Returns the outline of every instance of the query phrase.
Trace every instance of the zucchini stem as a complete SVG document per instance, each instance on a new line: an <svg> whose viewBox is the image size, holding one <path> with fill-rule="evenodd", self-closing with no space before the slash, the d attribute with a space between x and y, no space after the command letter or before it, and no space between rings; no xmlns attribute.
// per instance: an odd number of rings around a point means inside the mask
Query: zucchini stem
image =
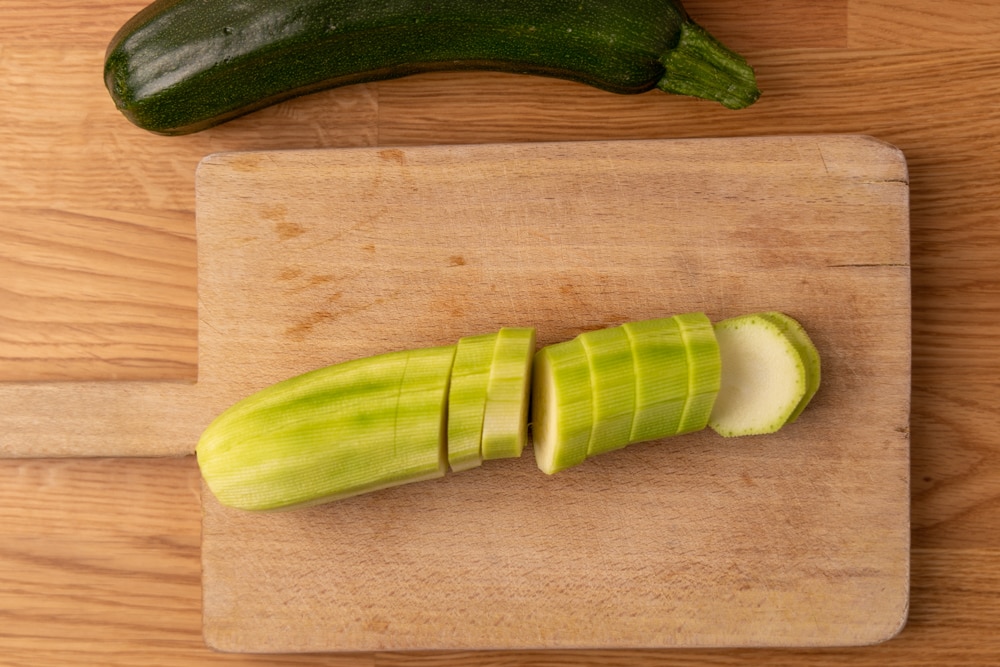
<svg viewBox="0 0 1000 667"><path fill-rule="evenodd" d="M717 101L728 109L741 109L754 103L760 95L753 69L744 58L727 48L702 28L689 20L682 24L679 41L675 47L661 56L660 60L667 70L656 86L666 92Z"/></svg>

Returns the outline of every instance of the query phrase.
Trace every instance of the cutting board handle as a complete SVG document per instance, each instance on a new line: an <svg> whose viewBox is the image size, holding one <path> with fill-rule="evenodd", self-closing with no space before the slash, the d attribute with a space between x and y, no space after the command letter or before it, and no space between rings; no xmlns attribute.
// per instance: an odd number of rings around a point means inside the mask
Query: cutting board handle
<svg viewBox="0 0 1000 667"><path fill-rule="evenodd" d="M93 456L182 456L193 452L200 433L212 418L211 401L205 401L207 390L196 383L164 382L116 382L91 381L87 382L0 382L0 458Z"/></svg>

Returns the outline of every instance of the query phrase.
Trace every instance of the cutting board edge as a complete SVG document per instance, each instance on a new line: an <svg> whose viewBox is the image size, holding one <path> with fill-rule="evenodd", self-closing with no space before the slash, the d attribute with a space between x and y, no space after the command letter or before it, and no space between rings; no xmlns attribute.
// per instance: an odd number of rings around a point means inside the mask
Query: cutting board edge
<svg viewBox="0 0 1000 667"><path fill-rule="evenodd" d="M659 144L761 142L781 140L794 141L808 140L820 142L829 141L845 141L867 147L873 154L883 156L883 161L898 163L903 172L888 179L909 184L908 166L904 152L898 146L873 134L866 133L845 132L841 133L797 133L766 135L713 136L670 138L603 139L592 139L435 144L389 144L373 146L349 146L334 148L319 148L247 149L217 151L206 154L197 164L195 170L196 198L201 174L212 167L253 156L276 154L284 155L339 154L346 155L388 151L419 152L423 151L472 149L550 147L572 145L652 145Z"/></svg>
<svg viewBox="0 0 1000 667"><path fill-rule="evenodd" d="M482 651L522 651L581 650L590 651L613 650L654 650L658 651L768 649L830 649L874 647L893 641L906 629L911 606L908 582L900 610L878 625L865 624L859 633L837 637L813 637L803 641L745 641L729 642L706 639L699 641L680 641L673 643L642 642L620 643L542 643L498 644L468 643L412 644L372 643L349 648L331 647L325 643L309 644L294 646L278 643L265 643L255 646L242 644L230 634L217 629L213 630L203 624L202 637L206 646L215 652L234 655L256 655L325 653L351 655L380 652Z"/></svg>

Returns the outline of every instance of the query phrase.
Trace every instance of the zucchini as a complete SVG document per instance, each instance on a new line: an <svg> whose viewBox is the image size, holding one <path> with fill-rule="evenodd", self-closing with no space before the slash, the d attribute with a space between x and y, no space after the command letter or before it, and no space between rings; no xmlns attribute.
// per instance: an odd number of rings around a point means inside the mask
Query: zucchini
<svg viewBox="0 0 1000 667"><path fill-rule="evenodd" d="M635 370L635 411L630 438L630 442L638 442L676 435L687 403L688 389L688 375L687 352L675 317L625 323L623 327L630 339Z"/></svg>
<svg viewBox="0 0 1000 667"><path fill-rule="evenodd" d="M636 443L703 429L707 425L723 437L771 433L799 416L819 387L819 354L801 325L783 313L766 312L732 318L713 325L703 313L691 313L591 331L535 350L536 337L534 328L502 328L498 332L461 338L455 345L388 353L332 365L272 385L230 407L212 422L200 438L195 454L207 486L221 503L243 510L268 510L311 505L400 484L435 478L481 465L487 459L520 457L525 444L530 414L535 464L547 475L574 466L591 457Z"/></svg>
<svg viewBox="0 0 1000 667"><path fill-rule="evenodd" d="M569 467L582 463L586 458L594 419L592 381L587 354L578 336L571 340L546 346L537 352L534 358L531 402L533 446L536 464L541 471L550 475Z"/></svg>
<svg viewBox="0 0 1000 667"><path fill-rule="evenodd" d="M481 448L487 393L498 334L492 333L464 337L458 341L449 392L447 438L449 466L455 472L470 469L481 465L483 459Z"/></svg>
<svg viewBox="0 0 1000 667"><path fill-rule="evenodd" d="M497 337L495 350L490 370L482 429L481 454L483 460L520 457L527 438L528 411L530 392L531 370L536 343L534 328L502 328Z"/></svg>
<svg viewBox="0 0 1000 667"><path fill-rule="evenodd" d="M692 21L678 0L569 1L505 0L474 2L467 0L283 0L158 0L140 11L120 28L107 47L104 69L105 84L119 110L137 126L156 133L174 135L199 131L283 100L329 88L438 70L495 70L568 79L620 94L637 94L653 89L714 100L733 110L752 104L759 95L752 67Z"/></svg>
<svg viewBox="0 0 1000 667"><path fill-rule="evenodd" d="M713 325L703 313L690 313L667 318L641 321L582 333L572 340L543 347L536 356L532 399L534 444L537 466L548 475L581 462L587 458L642 442L705 429L720 386L721 362Z"/></svg>
<svg viewBox="0 0 1000 667"><path fill-rule="evenodd" d="M703 430L707 425L720 387L722 366L719 347L713 326L708 317L701 313L691 313L673 317L678 324L687 354L688 376L688 395L676 435Z"/></svg>
<svg viewBox="0 0 1000 667"><path fill-rule="evenodd" d="M484 459L520 456L527 438L531 369L535 348L535 329L526 327L461 338L456 344L389 353L351 360L317 369L264 388L227 409L204 430L196 448L198 464L209 489L222 504L245 510L274 510L308 506L407 483L443 477L449 467L456 472L480 466Z"/></svg>
<svg viewBox="0 0 1000 667"><path fill-rule="evenodd" d="M819 385L819 356L813 344L799 323L786 315L772 312L738 316L714 324L722 361L721 387L708 424L718 434L726 437L768 434L795 420L811 399Z"/></svg>
<svg viewBox="0 0 1000 667"><path fill-rule="evenodd" d="M621 327L613 327L584 332L579 337L587 356L592 386L593 422L587 453L588 457L622 448L630 443L634 415L636 411L636 388L635 367L630 340L626 331Z"/></svg>
<svg viewBox="0 0 1000 667"><path fill-rule="evenodd" d="M821 377L821 364L818 351L802 325L788 315L778 312L768 312L759 314L775 324L793 345L799 354L805 369L806 381L806 391L787 421L789 423L794 422L806 407L819 388Z"/></svg>
<svg viewBox="0 0 1000 667"><path fill-rule="evenodd" d="M210 490L223 504L248 510L271 510L312 505L405 483L442 477L446 470L445 432L447 396L455 346L449 346L382 354L321 368L272 385L230 407L205 428L195 452L203 476Z"/></svg>

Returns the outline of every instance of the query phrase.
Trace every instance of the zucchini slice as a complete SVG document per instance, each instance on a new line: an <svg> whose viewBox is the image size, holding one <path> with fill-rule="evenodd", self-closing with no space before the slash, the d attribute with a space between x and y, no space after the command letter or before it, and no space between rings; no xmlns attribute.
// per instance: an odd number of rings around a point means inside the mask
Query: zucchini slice
<svg viewBox="0 0 1000 667"><path fill-rule="evenodd" d="M627 332L619 326L581 333L578 338L583 345L588 359L593 397L593 423L588 446L588 457L622 448L629 444L636 406L635 399L636 392L635 369L630 341Z"/></svg>
<svg viewBox="0 0 1000 667"><path fill-rule="evenodd" d="M688 377L688 395L676 435L699 431L706 427L720 388L722 364L719 347L713 325L704 313L691 313L675 316L687 353Z"/></svg>
<svg viewBox="0 0 1000 667"><path fill-rule="evenodd" d="M583 462L587 456L593 421L593 396L588 358L579 337L569 341L546 346L537 352L534 360L532 398L532 433L534 453L538 468L549 475Z"/></svg>
<svg viewBox="0 0 1000 667"><path fill-rule="evenodd" d="M716 324L715 328L722 360L722 383L709 423L714 431L726 437L774 433L787 422L805 395L807 390L805 365L799 352L780 326L767 316L752 314L727 319Z"/></svg>
<svg viewBox="0 0 1000 667"><path fill-rule="evenodd" d="M482 462L481 445L488 384L498 333L462 337L457 343L448 401L448 425L447 429L448 457L450 468L455 472L479 466Z"/></svg>
<svg viewBox="0 0 1000 667"><path fill-rule="evenodd" d="M806 376L806 392L788 419L787 423L794 422L810 402L818 390L821 382L821 363L818 351L802 325L797 321L784 313L772 311L760 314L777 325L799 353L805 368Z"/></svg>
<svg viewBox="0 0 1000 667"><path fill-rule="evenodd" d="M671 317L625 323L623 327L630 339L636 380L635 414L630 435L630 442L642 442L675 435L678 431L687 401L689 386L687 351L676 320Z"/></svg>
<svg viewBox="0 0 1000 667"><path fill-rule="evenodd" d="M489 379L482 432L481 454L484 460L520 457L526 441L533 359L535 352L535 328L502 328L498 334Z"/></svg>
<svg viewBox="0 0 1000 667"><path fill-rule="evenodd" d="M393 445L395 464L407 470L414 470L419 466L424 466L427 477L439 477L444 475L447 468L447 403L456 346L440 346L409 351L395 413L394 441ZM437 461L432 464L430 454L436 443Z"/></svg>

